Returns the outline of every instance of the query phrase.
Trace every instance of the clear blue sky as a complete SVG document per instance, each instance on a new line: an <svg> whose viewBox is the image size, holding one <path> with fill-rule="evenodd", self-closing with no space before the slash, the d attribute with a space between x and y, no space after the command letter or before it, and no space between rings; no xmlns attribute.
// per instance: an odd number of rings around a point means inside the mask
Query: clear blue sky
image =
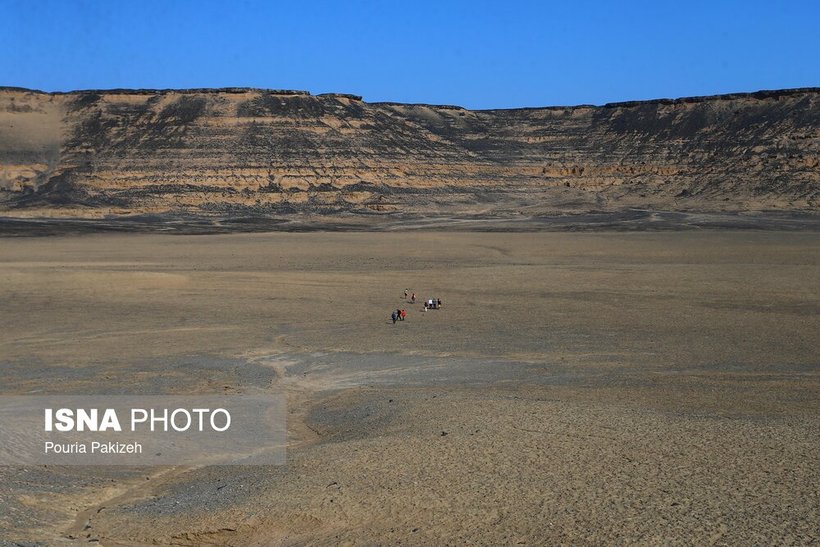
<svg viewBox="0 0 820 547"><path fill-rule="evenodd" d="M395 2L290 0L286 1L74 1L0 0L0 85L29 87L48 91L97 88L170 88L243 86L361 94L368 101L423 102L481 108L580 104L820 85L820 0L802 1L565 1L483 1Z"/></svg>

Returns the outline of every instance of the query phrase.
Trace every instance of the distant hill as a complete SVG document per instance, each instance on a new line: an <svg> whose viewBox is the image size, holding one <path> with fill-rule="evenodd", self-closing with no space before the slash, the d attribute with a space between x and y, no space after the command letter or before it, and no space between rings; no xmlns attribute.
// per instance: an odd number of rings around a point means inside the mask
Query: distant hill
<svg viewBox="0 0 820 547"><path fill-rule="evenodd" d="M198 218L383 215L391 213L461 216L548 215L643 208L670 211L816 211L820 202L820 88L585 106L473 111L450 106L363 102L358 96L234 88L210 90L112 90L47 93L17 88L0 88L0 216L94 218L125 215L185 216Z"/></svg>

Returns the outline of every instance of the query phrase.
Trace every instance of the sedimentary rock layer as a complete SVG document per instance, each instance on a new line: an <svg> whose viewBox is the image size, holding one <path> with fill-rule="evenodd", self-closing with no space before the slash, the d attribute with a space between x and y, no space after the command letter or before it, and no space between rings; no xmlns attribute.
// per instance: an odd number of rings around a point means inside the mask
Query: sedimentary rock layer
<svg viewBox="0 0 820 547"><path fill-rule="evenodd" d="M59 216L82 217L158 213L204 216L375 213L399 212L459 215L547 214L640 207L680 210L733 211L773 209L812 210L820 204L820 88L589 106L473 111L458 107L364 102L357 96L236 88L213 90L121 90L48 93L7 87L0 91L0 214L7 216Z"/></svg>

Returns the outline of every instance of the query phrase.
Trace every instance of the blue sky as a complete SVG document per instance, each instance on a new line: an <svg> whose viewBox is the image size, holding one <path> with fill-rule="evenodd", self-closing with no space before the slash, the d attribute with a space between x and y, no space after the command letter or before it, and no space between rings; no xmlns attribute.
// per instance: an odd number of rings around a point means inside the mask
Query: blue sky
<svg viewBox="0 0 820 547"><path fill-rule="evenodd" d="M308 90L313 93L342 92L364 95L365 100L456 104L471 108L501 108L611 102L820 85L820 1L606 2L602 1L474 2L265 1L29 1L0 0L0 85L29 87L48 91L97 88L168 88L241 86Z"/></svg>

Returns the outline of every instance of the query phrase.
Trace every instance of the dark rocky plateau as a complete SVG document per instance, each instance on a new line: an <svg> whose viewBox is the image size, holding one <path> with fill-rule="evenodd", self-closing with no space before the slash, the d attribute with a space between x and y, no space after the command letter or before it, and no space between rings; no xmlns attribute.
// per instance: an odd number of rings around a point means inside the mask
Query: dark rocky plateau
<svg viewBox="0 0 820 547"><path fill-rule="evenodd" d="M692 214L791 215L814 218L820 203L820 89L813 88L589 106L470 111L459 107L365 102L355 95L236 88L176 90L111 90L46 93L18 88L0 88L0 215L18 231L29 222L59 219L61 223L99 220L102 227L137 218L136 229L166 225L208 226L215 223L225 229L279 229L297 222L358 227L401 227L404 218L419 225L430 219L510 221L596 215L632 218L635 210Z"/></svg>

